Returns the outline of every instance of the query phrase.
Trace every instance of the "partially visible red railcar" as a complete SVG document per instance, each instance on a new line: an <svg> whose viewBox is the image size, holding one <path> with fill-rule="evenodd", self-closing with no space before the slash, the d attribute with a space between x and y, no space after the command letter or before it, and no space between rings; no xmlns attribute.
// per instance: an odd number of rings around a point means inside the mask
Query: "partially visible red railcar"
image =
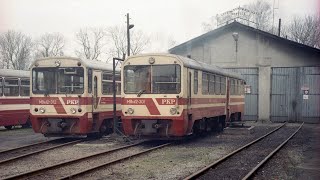
<svg viewBox="0 0 320 180"><path fill-rule="evenodd" d="M26 126L30 125L29 117L30 101L29 95L30 89L30 82L29 78L30 74L29 71L16 70L8 69L1 69L0 72L0 126L4 126L6 129L10 129L14 126L19 125Z"/></svg>
<svg viewBox="0 0 320 180"><path fill-rule="evenodd" d="M104 62L92 60L86 60L70 57L49 57L35 60L31 66L31 85L32 83L30 110L32 126L36 133L41 133L45 136L57 136L61 137L72 136L101 136L112 132L113 122L113 116L112 65ZM119 99L120 94L120 76L119 69L117 69L116 75L117 95ZM118 100L117 109L117 116L120 117L120 100Z"/></svg>

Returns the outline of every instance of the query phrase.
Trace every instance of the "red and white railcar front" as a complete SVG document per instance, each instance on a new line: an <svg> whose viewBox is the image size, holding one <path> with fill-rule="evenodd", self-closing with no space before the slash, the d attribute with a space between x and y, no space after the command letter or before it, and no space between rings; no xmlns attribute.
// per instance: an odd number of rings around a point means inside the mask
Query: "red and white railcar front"
<svg viewBox="0 0 320 180"><path fill-rule="evenodd" d="M244 106L243 83L243 79L238 75L226 71L216 66L207 64L188 58L170 54L148 54L142 55L132 56L125 60L122 66L122 121L125 134L139 136L169 137L179 137L188 135L197 132L209 131L215 129L222 130L228 121L240 121L244 110Z"/></svg>
<svg viewBox="0 0 320 180"><path fill-rule="evenodd" d="M130 135L155 136L160 137L183 136L188 132L188 125L186 115L186 102L184 96L186 92L182 82L186 79L187 74L184 70L183 65L180 60L172 56L161 55L153 54L155 55L134 56L130 57L123 63L122 70L122 90L122 121L125 134Z"/></svg>
<svg viewBox="0 0 320 180"><path fill-rule="evenodd" d="M35 132L44 134L46 136L74 136L101 135L107 133L112 132L112 107L111 94L107 95L103 93L103 88L111 89L112 82L105 84L103 80L104 72L111 74L112 66L102 62L83 60L77 58L65 57L55 57L36 60L32 65L31 73L32 77L31 107L30 109L32 125Z"/></svg>

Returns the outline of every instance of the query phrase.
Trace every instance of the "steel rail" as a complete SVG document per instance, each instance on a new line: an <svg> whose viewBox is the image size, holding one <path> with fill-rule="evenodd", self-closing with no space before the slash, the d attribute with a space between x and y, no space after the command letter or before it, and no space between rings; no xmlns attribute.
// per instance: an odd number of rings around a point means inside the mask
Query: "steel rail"
<svg viewBox="0 0 320 180"><path fill-rule="evenodd" d="M152 148L150 148L141 152L131 155L116 159L117 160L110 161L106 163L90 168L83 171L72 174L61 178L59 179L61 180L73 178L78 176L83 175L90 172L106 166L114 164L118 162L120 162L124 160L130 159L130 158L139 156L146 153L150 152L154 150L162 148L166 146L171 145L171 143L166 143Z"/></svg>
<svg viewBox="0 0 320 180"><path fill-rule="evenodd" d="M304 121L297 130L288 138L282 143L266 157L256 166L243 178L242 179L242 180L246 180L252 177L253 177L253 176L257 171L260 168L269 160L270 160L272 156L280 150L294 135L301 129L304 124Z"/></svg>
<svg viewBox="0 0 320 180"><path fill-rule="evenodd" d="M186 180L195 179L199 177L211 168L219 164L235 154L241 151L250 146L263 139L271 134L275 132L284 126L287 123L285 123L280 126L266 134L247 144L237 149L230 153L218 160L208 165L192 174L184 178L184 180Z"/></svg>
<svg viewBox="0 0 320 180"><path fill-rule="evenodd" d="M1 151L0 150L0 155L4 153L9 153L7 152L19 150L21 149L30 147L43 144L46 143L59 140L60 139L55 139L53 140L45 141L31 144L22 146L9 149Z"/></svg>
<svg viewBox="0 0 320 180"><path fill-rule="evenodd" d="M113 149L101 152L100 152L86 156L76 159L56 164L42 168L31 171L8 177L4 178L4 180L14 179L28 177L44 171L49 170L70 164L74 163L91 158L98 156L107 154L120 150L131 147L139 145L146 142L147 141L143 141L141 142L140 142L129 145L122 146L118 148L113 148Z"/></svg>
<svg viewBox="0 0 320 180"><path fill-rule="evenodd" d="M85 140L77 140L73 141L61 144L47 148L41 150L35 151L25 154L17 156L1 161L0 160L0 165L4 164L5 163L17 160L21 158L22 158L33 155L46 151L61 147L77 143L84 141Z"/></svg>

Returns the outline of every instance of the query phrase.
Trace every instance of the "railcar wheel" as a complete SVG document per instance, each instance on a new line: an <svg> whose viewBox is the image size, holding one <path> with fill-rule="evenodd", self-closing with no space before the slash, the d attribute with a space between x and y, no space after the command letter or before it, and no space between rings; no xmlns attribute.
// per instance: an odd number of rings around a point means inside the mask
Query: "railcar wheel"
<svg viewBox="0 0 320 180"><path fill-rule="evenodd" d="M220 120L218 123L218 127L217 128L218 132L223 132L225 125L225 121L224 120Z"/></svg>
<svg viewBox="0 0 320 180"><path fill-rule="evenodd" d="M91 134L87 134L87 138L94 139L98 139L102 137L104 135L101 133L89 133Z"/></svg>
<svg viewBox="0 0 320 180"><path fill-rule="evenodd" d="M9 125L11 126L4 126L7 130L11 130L13 126Z"/></svg>
<svg viewBox="0 0 320 180"><path fill-rule="evenodd" d="M28 119L26 123L22 125L22 128L27 128L31 127L31 123L29 119Z"/></svg>
<svg viewBox="0 0 320 180"><path fill-rule="evenodd" d="M208 132L212 131L212 126L209 119L208 119L204 122L206 122L205 127L205 131Z"/></svg>

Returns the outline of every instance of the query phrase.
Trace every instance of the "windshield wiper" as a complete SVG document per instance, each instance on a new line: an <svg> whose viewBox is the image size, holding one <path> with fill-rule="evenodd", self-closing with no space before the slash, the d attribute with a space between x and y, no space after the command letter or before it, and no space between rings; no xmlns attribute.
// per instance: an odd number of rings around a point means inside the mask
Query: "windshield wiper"
<svg viewBox="0 0 320 180"><path fill-rule="evenodd" d="M139 97L147 90L140 90L137 95L137 97Z"/></svg>
<svg viewBox="0 0 320 180"><path fill-rule="evenodd" d="M71 93L72 95L73 93L74 92L69 90L69 88L66 88L65 95L67 97L69 93L70 95L70 91Z"/></svg>

